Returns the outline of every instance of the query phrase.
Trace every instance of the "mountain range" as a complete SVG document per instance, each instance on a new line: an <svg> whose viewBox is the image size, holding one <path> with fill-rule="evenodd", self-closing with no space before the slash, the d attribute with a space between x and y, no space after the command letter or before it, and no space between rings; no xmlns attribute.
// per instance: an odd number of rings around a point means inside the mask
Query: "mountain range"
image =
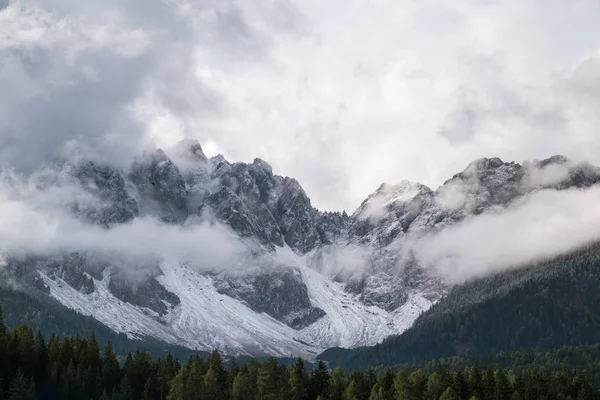
<svg viewBox="0 0 600 400"><path fill-rule="evenodd" d="M313 360L326 349L372 346L389 337L423 325L428 317L455 296L456 286L434 266L421 260L415 246L420 240L482 215L501 213L529 195L544 190L585 189L600 182L600 169L587 163L575 163L561 156L520 164L493 158L476 160L435 190L418 183L383 184L352 213L318 211L296 179L275 175L269 163L257 158L251 163L229 163L223 156L207 157L197 141L183 141L168 154L161 149L134 160L127 169L88 160L65 161L42 169L30 183L44 196L61 193L60 209L81 226L122 242L123 252L103 251L102 245L78 248L75 244L51 251L4 251L2 274L8 285L38 297L49 297L63 305L133 339L159 341L196 350L219 349L230 355L302 356ZM185 237L185 244L166 255L158 251L140 255L134 252L140 238L113 234L134 225L159 230L158 239L170 243L170 236ZM204 240L213 233L217 240Z"/></svg>

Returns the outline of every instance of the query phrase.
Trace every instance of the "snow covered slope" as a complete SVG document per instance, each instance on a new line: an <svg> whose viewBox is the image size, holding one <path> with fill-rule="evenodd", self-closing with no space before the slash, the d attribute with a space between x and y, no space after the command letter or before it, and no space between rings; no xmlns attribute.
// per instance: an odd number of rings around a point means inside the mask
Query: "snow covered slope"
<svg viewBox="0 0 600 400"><path fill-rule="evenodd" d="M87 295L74 289L62 279L52 279L45 274L41 275L52 296L66 306L86 315L92 316L116 331L125 333L130 337L140 339L151 336L169 343L183 345L193 349L209 351L216 348L233 355L246 354L250 355L301 356L311 359L324 350L333 346L352 347L375 344L391 334L396 334L406 330L420 313L430 307L431 302L416 293L411 293L407 302L401 307L391 312L362 304L356 295L348 294L340 283L333 282L327 277L307 267L305 257L299 256L288 248L278 249L273 256L298 271L307 287L311 302L325 311L325 316L304 329L296 330L264 313L257 313L238 300L218 293L210 276L202 275L188 266L179 264L161 264L162 275L158 279L163 286L180 298L181 302L166 315L160 316L153 311L118 300L108 289L110 274L106 272L101 280L94 280L95 291Z"/></svg>

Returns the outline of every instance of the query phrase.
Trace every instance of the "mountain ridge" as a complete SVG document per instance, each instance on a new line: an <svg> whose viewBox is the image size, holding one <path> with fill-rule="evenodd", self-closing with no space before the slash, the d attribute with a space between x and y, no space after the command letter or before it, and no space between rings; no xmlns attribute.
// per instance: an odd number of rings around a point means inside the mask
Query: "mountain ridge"
<svg viewBox="0 0 600 400"><path fill-rule="evenodd" d="M200 271L186 264L151 257L142 261L84 253L19 258L8 254L6 273L15 275L24 287L35 286L72 309L99 319L113 329L135 338L147 331L160 340L206 350L217 347L233 355L246 354L304 355L309 359L328 347L370 345L408 328L419 314L441 298L450 287L430 266L420 265L412 253L409 240L438 232L465 219L508 208L514 200L541 189L586 188L600 181L600 168L570 162L563 155L526 164L506 163L498 158L477 159L434 191L419 183L382 184L351 216L343 212L322 212L315 208L299 182L292 178L275 175L269 163L257 158L251 163L230 163L222 156L206 157L199 142L187 141L178 145L171 157L161 149L134 160L130 172L87 161L59 167L57 185L71 185L79 195L68 197L68 209L77 219L109 231L142 218L157 218L163 225L185 230L195 226L225 226L242 252L233 271L218 265L203 265Z"/></svg>

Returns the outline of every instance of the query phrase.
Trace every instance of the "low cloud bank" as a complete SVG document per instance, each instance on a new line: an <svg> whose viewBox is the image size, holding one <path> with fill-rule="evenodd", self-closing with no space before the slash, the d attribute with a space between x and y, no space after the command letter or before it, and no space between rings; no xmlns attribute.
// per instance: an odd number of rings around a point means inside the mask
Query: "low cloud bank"
<svg viewBox="0 0 600 400"><path fill-rule="evenodd" d="M555 256L600 239L600 187L593 187L585 190L575 189L561 191L551 190L543 190L525 197L503 212L490 212L471 218L431 236L420 239L414 245L417 256L424 265L433 266L450 282L456 283L511 267L515 267L538 260Z"/></svg>
<svg viewBox="0 0 600 400"><path fill-rule="evenodd" d="M5 172L0 179L0 251L11 256L24 256L28 255L51 256L72 252L84 252L102 257L133 261L130 265L167 261L187 262L202 271L223 270L237 267L244 254L243 244L235 234L225 226L215 223L192 221L183 226L168 225L152 217L139 217L128 223L116 225L109 229L82 221L69 211L69 204L75 201L97 201L82 189L65 181L44 187L32 179L24 180Z"/></svg>

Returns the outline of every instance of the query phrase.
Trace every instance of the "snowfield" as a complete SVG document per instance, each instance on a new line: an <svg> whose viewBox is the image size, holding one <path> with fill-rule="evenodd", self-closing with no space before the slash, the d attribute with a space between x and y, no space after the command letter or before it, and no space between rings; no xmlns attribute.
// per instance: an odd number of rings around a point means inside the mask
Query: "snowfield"
<svg viewBox="0 0 600 400"><path fill-rule="evenodd" d="M151 337L173 344L181 345L192 349L209 351L216 348L228 355L271 355L283 357L298 356L311 360L324 350L337 346L349 348L376 344L388 336L401 333L410 327L419 314L431 307L431 302L417 293L410 293L407 303L391 313L375 306L367 306L360 302L356 296L345 292L342 285L308 267L305 256L299 256L287 247L271 255L287 265L291 265L299 271L307 287L312 304L324 310L326 315L304 329L296 330L263 313L254 312L242 302L217 292L211 277L200 274L186 265L174 263L166 263L161 266L163 274L157 279L166 289L179 296L181 303L171 309L169 313L162 317L150 310L126 303L113 296L108 289L110 274L106 272L102 280L94 280L95 291L88 295L75 290L59 278L52 279L40 272L41 276L50 289L51 296L73 310L92 317L114 330L136 339Z"/></svg>

